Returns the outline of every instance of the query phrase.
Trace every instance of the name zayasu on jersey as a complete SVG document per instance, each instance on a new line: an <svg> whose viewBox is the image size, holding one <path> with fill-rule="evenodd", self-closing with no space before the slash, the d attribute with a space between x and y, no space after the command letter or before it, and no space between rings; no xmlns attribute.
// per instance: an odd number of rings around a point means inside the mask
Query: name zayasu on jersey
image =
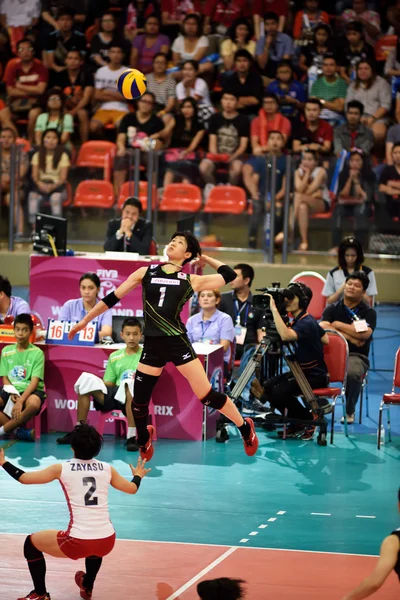
<svg viewBox="0 0 400 600"><path fill-rule="evenodd" d="M67 531L68 536L80 539L101 539L112 536L115 532L109 516L108 495L112 474L110 464L95 459L83 460L75 458L62 463L60 482L66 498L70 514L70 520Z"/></svg>
<svg viewBox="0 0 400 600"><path fill-rule="evenodd" d="M169 273L165 273L161 265L151 265L142 280L144 319L145 322L144 335L152 337L165 336L174 336L186 334L186 329L180 318L180 313L184 305L194 293L190 279L190 275L181 272Z"/></svg>

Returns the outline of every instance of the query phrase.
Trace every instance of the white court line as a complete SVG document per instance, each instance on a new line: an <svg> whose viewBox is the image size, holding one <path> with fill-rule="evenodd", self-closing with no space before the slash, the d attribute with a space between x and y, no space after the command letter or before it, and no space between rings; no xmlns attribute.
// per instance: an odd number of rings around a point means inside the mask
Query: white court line
<svg viewBox="0 0 400 600"><path fill-rule="evenodd" d="M322 513L312 512L311 515L324 516L331 516L331 513Z"/></svg>
<svg viewBox="0 0 400 600"><path fill-rule="evenodd" d="M286 514L286 511L279 511L275 514L279 515L283 515Z"/></svg>
<svg viewBox="0 0 400 600"><path fill-rule="evenodd" d="M361 515L356 515L356 518L370 519L374 519L376 518L375 516Z"/></svg>
<svg viewBox="0 0 400 600"><path fill-rule="evenodd" d="M259 532L255 531L251 531L249 535L251 536L255 536L258 535Z"/></svg>
<svg viewBox="0 0 400 600"><path fill-rule="evenodd" d="M270 518L268 520L269 522L273 522L277 520L277 518L275 517Z"/></svg>
<svg viewBox="0 0 400 600"><path fill-rule="evenodd" d="M370 557L375 558L379 557L379 555L364 554L358 553L349 553L326 551L307 550L301 549L268 547L252 546L240 547L240 549L253 549L263 551L296 552L314 554L318 554L342 556ZM225 544L205 543L188 542L178 541L131 539L130 539L117 537L117 542L120 541L134 543L155 544L178 545L197 546L230 548L232 547ZM32 532L19 533L7 532L0 532L0 535L15 536L24 536L31 535Z"/></svg>
<svg viewBox="0 0 400 600"><path fill-rule="evenodd" d="M268 525L266 524L261 524L259 527L259 529L264 529L268 527Z"/></svg>
<svg viewBox="0 0 400 600"><path fill-rule="evenodd" d="M175 592L165 600L174 600L179 597L179 595L186 591L188 589L200 579L237 550L237 546L232 546L227 551L201 571Z"/></svg>
<svg viewBox="0 0 400 600"><path fill-rule="evenodd" d="M249 539L247 538L242 538L240 541L240 543L245 543L249 541Z"/></svg>

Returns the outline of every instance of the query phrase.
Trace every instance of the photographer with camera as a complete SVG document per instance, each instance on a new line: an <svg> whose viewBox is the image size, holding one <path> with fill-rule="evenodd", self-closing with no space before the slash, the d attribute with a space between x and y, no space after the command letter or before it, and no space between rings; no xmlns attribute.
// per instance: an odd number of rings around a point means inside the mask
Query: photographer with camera
<svg viewBox="0 0 400 600"><path fill-rule="evenodd" d="M270 327L267 326L267 337L271 336L268 330L276 328L276 336L280 342L293 345L295 358L312 389L327 387L329 378L323 355L323 344L329 344L328 336L313 317L307 313L307 308L312 298L312 289L300 283L290 283L287 289L274 289L269 293L265 293L263 297L269 297L269 305L265 303L272 316ZM263 402L268 401L273 409L277 409L282 414L288 409L287 417L292 419L308 421L312 421L312 414L309 407L301 403L298 397L302 392L299 385L292 372L286 372L266 380L262 385L257 379L253 381L251 392ZM312 439L316 426L296 423L292 423L287 429L286 437L298 437L304 440ZM291 313L293 320L288 325L285 323L286 313Z"/></svg>
<svg viewBox="0 0 400 600"><path fill-rule="evenodd" d="M329 305L325 308L320 325L324 329L333 329L338 331L346 338L349 348L349 355L347 371L346 396L346 412L348 424L353 424L356 404L360 395L362 384L362 380L369 368L368 355L373 332L376 326L376 312L363 301L365 293L370 283L368 276L364 271L355 271L347 276L343 291L344 295L343 299L338 302ZM342 417L341 423L345 422Z"/></svg>

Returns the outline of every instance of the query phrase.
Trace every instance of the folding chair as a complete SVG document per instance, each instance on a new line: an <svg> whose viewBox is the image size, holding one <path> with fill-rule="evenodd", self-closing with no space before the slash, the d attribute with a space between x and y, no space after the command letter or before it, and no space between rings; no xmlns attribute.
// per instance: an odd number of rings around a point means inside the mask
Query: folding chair
<svg viewBox="0 0 400 600"><path fill-rule="evenodd" d="M346 394L347 371L349 351L347 341L342 334L336 331L328 330L329 344L324 346L324 358L328 371L331 382L339 384L338 386L330 386L326 388L321 388L313 390L314 394L318 397L327 397L332 398L332 418L330 443L333 444L335 415L335 407L339 398L343 407L343 413L346 437L348 437L348 429L346 413Z"/></svg>
<svg viewBox="0 0 400 600"><path fill-rule="evenodd" d="M395 405L400 406L400 393L395 393L395 388L400 388L400 346L396 353L394 371L392 388L392 392L388 394L384 394L382 400L380 404L379 414L379 418L377 436L377 446L380 450L381 440L381 431L383 415L383 410L387 410L387 420L388 426L389 442L391 442L391 438L390 405Z"/></svg>

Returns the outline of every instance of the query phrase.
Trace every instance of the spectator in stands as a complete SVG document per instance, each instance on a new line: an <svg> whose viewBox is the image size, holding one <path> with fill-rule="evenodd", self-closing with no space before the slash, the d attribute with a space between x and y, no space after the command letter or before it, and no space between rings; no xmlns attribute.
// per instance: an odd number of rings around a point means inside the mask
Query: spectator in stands
<svg viewBox="0 0 400 600"><path fill-rule="evenodd" d="M200 178L197 158L197 152L204 138L206 131L203 124L199 121L198 116L197 105L194 99L189 97L184 100L181 105L178 114L174 117L169 125L171 133L171 138L170 147L163 155L167 169L164 178L164 186L174 182L177 177L185 184L201 183Z"/></svg>
<svg viewBox="0 0 400 600"><path fill-rule="evenodd" d="M192 343L199 342L209 344L219 344L223 346L224 350L224 360L225 374L228 375L228 368L231 358L231 345L235 338L235 334L234 325L231 316L226 313L219 310L219 306L221 301L221 294L219 290L204 290L199 293L199 300L200 312L190 317L186 324L187 332L189 339Z"/></svg>
<svg viewBox="0 0 400 600"><path fill-rule="evenodd" d="M253 68L253 60L251 55L246 49L240 49L235 54L235 73L227 77L223 85L223 91L229 91L238 98L238 110L240 114L244 114L250 116L255 116L260 108L263 94L263 84L260 76Z"/></svg>
<svg viewBox="0 0 400 600"><path fill-rule="evenodd" d="M42 143L38 150L33 156L31 161L33 189L29 192L28 203L29 222L34 230L36 213L43 210L43 204L49 204L52 216L62 216L62 204L67 198L66 184L68 180L68 173L70 162L68 155L61 144L61 137L57 129L51 129L43 132Z"/></svg>
<svg viewBox="0 0 400 600"><path fill-rule="evenodd" d="M13 45L12 49L14 53L17 49L13 43L15 39L19 39L33 32L39 21L40 13L40 2L37 0L27 0L23 2L15 2L15 0L3 0L1 4L2 26L8 30Z"/></svg>
<svg viewBox="0 0 400 600"><path fill-rule="evenodd" d="M293 151L296 153L302 152L303 150L308 149L315 151L323 155L329 155L332 149L333 135L333 129L331 125L320 118L321 110L321 106L320 101L316 98L310 98L306 101L305 108L305 122L299 121L293 132Z"/></svg>
<svg viewBox="0 0 400 600"><path fill-rule="evenodd" d="M226 36L230 27L232 27L235 20L244 16L245 4L245 0L205 0L204 12L205 16L204 29L205 34L216 33L222 36Z"/></svg>
<svg viewBox="0 0 400 600"><path fill-rule="evenodd" d="M352 9L347 9L342 13L342 18L345 23L353 22L357 22L361 24L365 31L365 36L368 43L373 45L378 37L381 33L380 15L376 12L368 9L366 0L353 0L353 5Z"/></svg>
<svg viewBox="0 0 400 600"><path fill-rule="evenodd" d="M257 236L261 223L262 225L265 204L267 161L268 165L272 165L272 157L276 156L276 182L275 205L275 231L276 235L275 239L275 243L282 243L282 237L281 231L282 227L282 201L284 197L285 187L286 157L282 153L285 143L285 139L281 131L270 131L268 135L267 152L267 156L252 156L243 167L243 177L244 183L250 195L252 202L253 213L250 218L249 229L249 239L248 244L250 248L257 248Z"/></svg>
<svg viewBox="0 0 400 600"><path fill-rule="evenodd" d="M67 145L74 130L74 125L73 118L69 113L65 112L63 95L60 88L54 88L48 91L46 105L47 111L40 114L36 120L35 129L35 143L38 147L41 143L44 131L51 129L56 129L60 135L60 140L61 144Z"/></svg>
<svg viewBox="0 0 400 600"><path fill-rule="evenodd" d="M136 112L126 114L121 121L118 131L117 140L117 154L114 164L114 187L117 198L119 195L120 188L126 179L129 167L129 158L127 154L127 149L138 148L142 149L142 161L147 164L146 159L146 152L153 147L160 150L163 146L161 135L164 129L164 124L162 120L154 114L155 102L155 96L151 93L146 91L137 102L137 108Z"/></svg>
<svg viewBox="0 0 400 600"><path fill-rule="evenodd" d="M258 115L251 123L251 143L254 156L260 156L268 152L268 135L270 131L280 131L282 134L286 143L291 134L291 122L279 112L279 104L277 96L270 92L265 92L263 100L263 108Z"/></svg>
<svg viewBox="0 0 400 600"><path fill-rule="evenodd" d="M165 117L170 115L174 110L176 102L176 83L172 76L166 73L168 64L168 58L166 54L162 53L157 53L153 59L153 68L152 72L147 74L147 91L153 93L156 99L156 112L157 116L165 120Z"/></svg>
<svg viewBox="0 0 400 600"><path fill-rule="evenodd" d="M392 100L390 87L386 80L376 74L375 66L371 63L363 60L357 64L356 71L356 80L349 85L346 98L346 104L353 100L359 100L364 106L364 114L362 118L362 123L371 128L376 142L383 143L387 130L387 117L391 107Z"/></svg>
<svg viewBox="0 0 400 600"><path fill-rule="evenodd" d="M356 272L362 271L368 279L368 284L363 297L364 301L370 305L372 297L375 297L378 293L374 271L364 264L364 254L361 243L354 236L344 237L337 251L338 265L327 274L326 281L322 293L327 299L327 304L335 303L342 299L345 286L346 278Z"/></svg>
<svg viewBox="0 0 400 600"><path fill-rule="evenodd" d="M98 102L98 107L89 124L90 132L97 136L101 136L104 128L108 123L118 127L123 117L129 112L128 103L118 91L116 87L116 82L119 77L128 67L122 65L123 55L123 48L119 46L112 46L109 51L109 55L110 63L96 70L95 79L95 83L94 100Z"/></svg>
<svg viewBox="0 0 400 600"><path fill-rule="evenodd" d="M172 55L173 61L176 66L182 66L183 61L193 60L199 62L206 57L209 52L209 42L206 36L202 34L202 27L201 18L196 14L189 14L183 19L182 32L175 40L172 45ZM213 65L210 61L199 63L199 72L203 73L213 70ZM180 74L178 71L177 78L180 78Z"/></svg>
<svg viewBox="0 0 400 600"><path fill-rule="evenodd" d="M17 43L17 50L19 59L7 68L6 73L6 88L9 101L9 108L4 109L0 112L5 115L9 121L12 115L13 120L28 118L28 136L30 141L33 142L34 129L36 118L41 113L40 102L46 90L48 81L48 71L39 60L34 58L34 49L30 40L24 38Z"/></svg>
<svg viewBox="0 0 400 600"><path fill-rule="evenodd" d="M169 39L166 35L160 34L160 22L158 16L151 15L146 18L144 29L144 33L136 36L132 44L132 48L130 56L130 66L146 74L151 72L153 67L153 60L156 54L161 53L167 54L169 51L170 43Z"/></svg>
<svg viewBox="0 0 400 600"><path fill-rule="evenodd" d="M73 11L74 19L75 23L80 25L84 23L86 16L84 9L85 4L80 0L41 0L41 7L42 11L41 15L42 19L41 27L42 31L41 35L43 42L49 34L59 29L59 25L58 20L62 11L67 8Z"/></svg>
<svg viewBox="0 0 400 600"><path fill-rule="evenodd" d="M75 383L74 388L78 395L77 418L77 423L86 422L91 407L92 399L94 409L106 413L121 411L127 418L127 438L125 445L127 451L134 452L139 450L136 438L136 429L132 411L132 396L127 392L132 386L142 352L142 348L139 344L142 336L142 326L140 321L133 317L128 317L123 320L121 327L120 337L125 343L125 347L112 352L108 358L103 380L91 373L83 372ZM73 432L69 432L56 440L59 445L70 445L73 438Z"/></svg>
<svg viewBox="0 0 400 600"><path fill-rule="evenodd" d="M138 198L132 197L128 197L124 202L122 206L121 217L109 220L104 247L104 251L123 252L133 252L141 255L145 255L149 254L153 233L153 224L140 216L143 211L142 203Z"/></svg>
<svg viewBox="0 0 400 600"><path fill-rule="evenodd" d="M306 149L302 153L301 162L299 168L295 170L294 189L294 211L295 221L298 223L301 241L298 250L303 251L308 251L308 235L309 213L323 213L329 210L331 201L327 184L327 173L325 169L318 165L317 151Z"/></svg>
<svg viewBox="0 0 400 600"><path fill-rule="evenodd" d="M346 34L347 42L339 53L338 61L340 65L340 75L346 82L348 84L356 78L356 66L361 61L366 61L372 64L375 62L375 53L373 47L365 42L363 26L360 22L351 22L346 25Z"/></svg>
<svg viewBox="0 0 400 600"><path fill-rule="evenodd" d="M136 35L140 34L144 32L144 24L147 17L154 14L159 18L161 17L161 8L159 0L132 0L128 4L126 11L124 34L125 38L131 42L135 39ZM175 0L163 0L163 11L165 10L164 5L175 3Z"/></svg>
<svg viewBox="0 0 400 600"><path fill-rule="evenodd" d="M387 16L387 20L390 25L394 30L394 34L398 36L400 35L400 0L396 0L392 5L388 7L386 15Z"/></svg>
<svg viewBox="0 0 400 600"><path fill-rule="evenodd" d="M29 339L35 326L30 314L19 314L14 321L14 335L17 340L16 344L7 345L1 350L0 369L0 376L2 376L3 386L0 392L0 438L14 431L18 440L35 441L34 429L27 430L20 427L39 413L47 395L44 390L44 367L45 363L43 350L30 343ZM14 393L5 391L4 386L14 386Z"/></svg>
<svg viewBox="0 0 400 600"><path fill-rule="evenodd" d="M230 283L232 291L221 294L221 302L219 306L219 310L230 315L235 326L236 344L236 359L241 359L247 345L254 351L254 346L263 338L263 317L262 312L254 308L253 303L253 297L251 291L251 285L254 278L254 270L250 265L243 263L239 263L233 267L237 275L236 279ZM241 331L237 331L240 327Z"/></svg>
<svg viewBox="0 0 400 600"><path fill-rule="evenodd" d="M93 75L84 65L80 52L77 50L72 50L67 53L66 62L66 69L57 75L56 82L57 86L62 90L63 94L65 110L73 119L77 119L79 126L80 141L83 143L88 140L89 130L89 116L88 112L93 95L94 83Z"/></svg>
<svg viewBox="0 0 400 600"><path fill-rule="evenodd" d="M65 8L58 11L57 20L57 28L47 38L43 54L43 61L46 67L56 72L60 72L66 68L65 61L68 51L74 49L78 50L84 57L86 51L86 40L84 35L80 32L74 29L74 12L69 8Z"/></svg>
<svg viewBox="0 0 400 600"><path fill-rule="evenodd" d="M247 150L249 139L249 124L248 120L244 115L240 115L237 109L238 99L232 93L224 92L221 99L222 111L213 115L210 119L208 128L209 136L209 142L208 151L211 156L203 159L200 163L200 172L206 184L216 185L215 172L216 168L228 166L228 173L229 183L236 186L240 182L243 165L243 158ZM218 155L225 154L229 157L222 161L222 165L218 163Z"/></svg>
<svg viewBox="0 0 400 600"><path fill-rule="evenodd" d="M376 311L364 302L364 296L369 284L369 278L361 271L356 271L347 276L343 291L343 299L325 308L320 325L324 329L334 329L340 332L347 340L349 348L349 355L347 369L346 392L346 415L348 424L354 423L355 408L361 391L362 380L369 368L368 355L373 332L376 326ZM356 329L354 323L356 321L365 321L365 330ZM344 417L340 422L344 423Z"/></svg>
<svg viewBox="0 0 400 600"><path fill-rule="evenodd" d="M368 215L370 207L374 199L375 183L375 176L370 167L369 162L365 160L360 150L353 150L350 154L348 164L345 165L339 177L337 196L337 203L334 210L333 221L333 247L332 251L337 251L343 232L343 219L347 217L354 217L355 234L362 244L367 243L368 223Z"/></svg>
<svg viewBox="0 0 400 600"><path fill-rule="evenodd" d="M124 50L124 57L123 61L126 62L129 58L130 49L124 41L123 37L119 35L116 29L117 26L114 14L111 12L106 12L101 16L100 23L100 29L98 33L95 33L91 41L90 48L90 66L92 71L108 64L109 62L109 51L112 46L117 45L121 46Z"/></svg>
<svg viewBox="0 0 400 600"><path fill-rule="evenodd" d="M304 0L304 8L296 13L293 30L293 38L296 40L311 41L313 37L313 32L317 25L321 23L329 24L329 14L323 10L320 10L319 5L319 0Z"/></svg>
<svg viewBox="0 0 400 600"><path fill-rule="evenodd" d="M256 53L256 44L253 39L253 32L246 18L240 18L235 20L229 31L229 37L222 42L220 48L220 55L223 60L225 75L233 73L235 52L240 49L246 49L254 58Z"/></svg>
<svg viewBox="0 0 400 600"><path fill-rule="evenodd" d="M266 84L276 77L276 73L278 65L282 60L291 60L293 53L293 41L288 35L278 31L279 22L279 18L276 13L268 12L265 16L264 24L265 30L264 34L257 42L256 52L257 62L261 72L265 79Z"/></svg>
<svg viewBox="0 0 400 600"><path fill-rule="evenodd" d="M363 104L356 100L351 100L346 107L346 123L345 123L334 129L334 150L337 157L344 149L348 152L356 148L362 150L364 155L368 155L372 150L374 143L374 138L371 130L361 122L364 110Z"/></svg>
<svg viewBox="0 0 400 600"><path fill-rule="evenodd" d="M264 29L263 21L264 19L264 15L269 12L273 12L277 14L279 18L278 31L283 33L289 14L289 0L252 0L251 7L251 11L253 15L253 22L256 39L259 39L263 35Z"/></svg>
<svg viewBox="0 0 400 600"><path fill-rule="evenodd" d="M322 67L323 57L328 53L332 53L334 50L334 43L332 37L332 32L330 26L325 24L318 24L313 31L313 41L305 46L301 46L301 52L299 62L299 70L308 73L309 84L309 88L311 87L310 82L315 81L317 76L322 73Z"/></svg>
<svg viewBox="0 0 400 600"><path fill-rule="evenodd" d="M400 142L400 124L396 123L389 128L386 138L386 163L389 165L393 165L393 155L392 153L393 147L396 142Z"/></svg>
<svg viewBox="0 0 400 600"><path fill-rule="evenodd" d="M379 184L379 191L385 194L388 213L393 220L400 221L400 142L393 143L392 152L392 164L385 166L381 174Z"/></svg>
<svg viewBox="0 0 400 600"><path fill-rule="evenodd" d="M329 122L334 127L344 122L343 114L347 89L347 83L337 73L337 65L336 60L333 54L328 54L323 57L322 72L322 76L317 79L312 86L311 91L311 96L319 99L322 106L321 118Z"/></svg>
<svg viewBox="0 0 400 600"><path fill-rule="evenodd" d="M176 85L176 95L178 102L182 102L185 98L190 97L194 98L198 105L199 118L202 123L207 124L211 116L215 111L211 101L208 85L201 77L198 77L199 69L198 61L193 60L187 60L183 63L181 72L182 76L182 80Z"/></svg>
<svg viewBox="0 0 400 600"><path fill-rule="evenodd" d="M6 206L10 206L11 162L11 153L12 145L16 143L16 136L14 131L10 128L3 128L0 134L1 156L0 168L1 175L0 186L1 198L4 199ZM23 203L25 195L23 187L26 183L26 178L29 167L29 161L26 153L20 151L19 158L19 173L16 173L15 184L16 195L19 194L19 201L17 205L17 199L15 196L15 210L14 215L17 237L23 237L24 227L24 220Z"/></svg>
<svg viewBox="0 0 400 600"><path fill-rule="evenodd" d="M387 78L396 77L400 77L400 45L398 40L395 48L391 48L389 53L385 62L384 69L384 74ZM396 86L396 90L398 89ZM392 90L393 92L393 85Z"/></svg>
<svg viewBox="0 0 400 600"><path fill-rule="evenodd" d="M12 287L8 278L0 274L0 323L4 323L4 319L7 317L16 317L17 315L25 313L30 314L31 310L27 302L20 297L12 295Z"/></svg>
<svg viewBox="0 0 400 600"><path fill-rule="evenodd" d="M100 279L96 273L91 272L87 272L80 277L79 284L80 298L67 300L61 308L59 316L59 320L64 321L73 321L78 322L85 317L90 310L100 301L99 297L101 284ZM109 309L91 321L91 323L97 323L98 329L97 334L100 340L104 337L112 337L112 311Z"/></svg>
<svg viewBox="0 0 400 600"><path fill-rule="evenodd" d="M162 21L163 29L167 34L172 41L179 35L184 18L189 14L195 13L200 14L202 13L202 8L200 0L162 0L162 5L161 9L162 13Z"/></svg>
<svg viewBox="0 0 400 600"><path fill-rule="evenodd" d="M276 79L269 84L266 91L275 94L279 100L281 114L290 119L296 118L304 106L307 95L303 84L294 79L293 68L291 62L286 60L280 63L277 68Z"/></svg>

